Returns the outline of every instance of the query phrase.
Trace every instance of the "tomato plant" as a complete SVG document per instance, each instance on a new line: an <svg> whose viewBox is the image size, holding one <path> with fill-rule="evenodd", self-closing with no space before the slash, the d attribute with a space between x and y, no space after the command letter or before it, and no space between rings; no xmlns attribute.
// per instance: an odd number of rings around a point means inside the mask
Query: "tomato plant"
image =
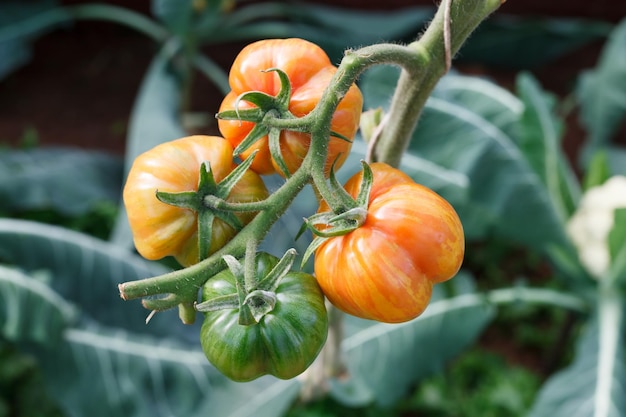
<svg viewBox="0 0 626 417"><path fill-rule="evenodd" d="M462 263L465 245L463 229L459 218L452 206L435 192L414 182L408 175L383 163L373 163L371 167L373 178L365 221L361 226L344 235L328 238L317 249L315 255L315 274L322 289L330 301L341 310L359 317L386 322L403 322L416 317L425 309L430 299L433 285L449 279L455 275ZM356 198L361 188L363 174L359 173L348 180L344 188L349 194ZM328 205L322 201L319 212L328 211Z"/></svg>
<svg viewBox="0 0 626 417"><path fill-rule="evenodd" d="M253 91L265 93L271 96L277 96L281 90L281 83L277 74L269 69L278 69L284 72L290 81L291 93L286 111L291 116L302 117L310 113L316 106L337 70L331 63L325 52L315 44L301 39L294 38L265 40L253 43L244 48L236 58L229 73L229 81L231 89L222 102L220 112L249 109L256 106L245 99L240 101L240 95ZM358 127L363 103L362 96L356 85L352 86L337 106L332 119L331 130L335 136L331 137L328 147L325 169L327 174L332 164L338 169L348 156ZM311 138L310 133L285 129L280 132L280 153L289 172L293 173L300 165L307 153ZM266 134L240 154L244 159L254 151L259 150L251 168L260 174L283 173L270 151L269 139ZM220 120L218 121L221 134L236 148L248 136L255 126L254 122L237 120Z"/></svg>
<svg viewBox="0 0 626 417"><path fill-rule="evenodd" d="M249 324L240 324L240 307L206 312L200 338L204 352L211 363L229 378L238 381L248 381L268 373L282 379L292 378L301 373L312 363L326 340L328 323L323 295L314 277L303 272L288 272L281 277L273 293L275 304L256 322ZM225 270L209 280L202 289L203 302L234 295L238 292L236 276L231 270ZM278 263L278 258L260 251L256 256L256 271L255 282L261 282ZM261 297L249 300L257 306L267 302ZM249 293L260 288L250 288Z"/></svg>
<svg viewBox="0 0 626 417"><path fill-rule="evenodd" d="M184 192L194 192L198 190L200 171L203 162L208 162L214 179L219 182L234 170L231 145L221 137L196 135L183 138L158 145L136 158L129 172L123 193L123 197L136 248L143 257L153 260L173 255L182 265L187 266L198 262L200 257L198 246L198 213L193 210L164 203L157 198L157 191L173 193ZM264 199L269 193L260 177L249 169L234 186L226 200L234 202L250 202ZM212 232L208 255L226 244L237 232L233 227L216 217L212 224ZM255 216L254 212L236 213L239 220L245 224Z"/></svg>

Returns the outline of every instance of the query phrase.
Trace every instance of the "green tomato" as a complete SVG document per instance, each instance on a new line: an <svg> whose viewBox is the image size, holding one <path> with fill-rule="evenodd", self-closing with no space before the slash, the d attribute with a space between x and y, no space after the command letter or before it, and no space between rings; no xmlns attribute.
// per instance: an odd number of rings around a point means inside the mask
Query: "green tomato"
<svg viewBox="0 0 626 417"><path fill-rule="evenodd" d="M328 323L323 294L314 276L301 272L290 272L281 279L276 291L276 302L273 308L256 323L249 325L239 325L239 308L207 312L201 329L201 344L207 358L220 372L235 381L249 381L266 374L270 374L282 379L290 379L300 374L309 367L320 351L326 340L328 327ZM203 301L237 293L236 280L230 270L225 270L207 281L201 294ZM259 282L276 265L278 259L266 253L259 253L256 258L257 266L257 275Z"/></svg>

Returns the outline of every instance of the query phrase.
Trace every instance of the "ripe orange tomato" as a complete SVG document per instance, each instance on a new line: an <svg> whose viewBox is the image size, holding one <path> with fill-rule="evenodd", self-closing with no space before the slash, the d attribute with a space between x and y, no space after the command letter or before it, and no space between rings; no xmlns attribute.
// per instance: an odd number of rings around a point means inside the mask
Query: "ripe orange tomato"
<svg viewBox="0 0 626 417"><path fill-rule="evenodd" d="M280 92L281 84L278 75L274 72L263 72L269 69L276 68L285 72L291 82L292 94L289 105L289 111L296 117L305 116L314 109L337 69L331 63L325 52L318 46L301 38L265 40L253 43L244 48L236 58L229 73L230 91L223 100L219 111L235 110L235 101L241 94L252 91L259 91L275 97ZM359 126L363 100L359 89L353 84L338 106L332 120L331 130L352 140ZM307 153L310 143L310 134L283 130L280 137L280 144L282 155L288 169L292 173L296 171ZM255 150L259 150L251 167L256 172L263 175L282 173L270 155L267 135L258 141L240 156L245 159ZM219 119L218 124L220 132L235 147L241 143L254 126L253 122ZM334 136L330 138L326 168L327 176L333 163L337 158L336 169L341 166L350 152L351 143ZM254 108L254 104L241 100L238 105L238 109Z"/></svg>
<svg viewBox="0 0 626 417"><path fill-rule="evenodd" d="M129 172L123 193L123 197L136 248L141 255L147 259L154 260L173 255L181 265L188 266L199 262L197 214L195 211L170 205L159 201L156 196L156 191L168 192L172 193L198 190L200 167L203 162L208 162L216 182L220 181L230 173L235 166L232 156L233 149L229 142L220 137L196 135L161 144L149 150L136 158ZM235 186L227 198L228 202L254 202L265 198L269 195L262 180L256 173L248 170ZM238 232L218 218L213 221L212 236L209 254L224 246ZM256 213L244 212L235 214L243 224L250 222Z"/></svg>
<svg viewBox="0 0 626 417"><path fill-rule="evenodd" d="M327 239L315 252L315 273L320 286L330 302L343 311L362 318L394 323L407 321L416 317L424 311L430 300L433 285L449 279L457 273L463 260L465 245L463 227L457 214L449 203L433 191L416 183L404 173L383 163L372 163L371 167L373 174L373 182L364 225L345 235ZM358 173L346 183L345 188L354 198L360 190L362 174ZM319 212L329 211L327 204L322 202Z"/></svg>

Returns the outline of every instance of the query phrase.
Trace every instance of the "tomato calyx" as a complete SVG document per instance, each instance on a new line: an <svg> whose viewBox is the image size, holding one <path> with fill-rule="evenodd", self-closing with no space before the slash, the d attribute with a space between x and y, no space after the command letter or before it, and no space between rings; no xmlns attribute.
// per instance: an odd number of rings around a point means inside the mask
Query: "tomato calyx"
<svg viewBox="0 0 626 417"><path fill-rule="evenodd" d="M225 201L235 186L242 178L250 166L256 153L256 152L237 166L223 179L219 183L216 181L209 163L205 162L201 164L197 191L187 191L174 193L157 191L156 196L159 201L170 205L195 211L198 215L198 248L201 259L208 256L212 239L213 221L219 219L238 232L243 228L243 224L233 211L225 208L217 208L215 204L206 204L213 199L220 201Z"/></svg>
<svg viewBox="0 0 626 417"><path fill-rule="evenodd" d="M289 249L279 261L271 264L271 268L267 274L259 277L259 260L263 258L263 253L253 254L247 253L245 263L250 263L249 258L253 260L254 265L244 265L234 257L229 255L222 256L224 261L235 278L237 292L232 294L217 297L195 305L195 309L200 312L207 312L228 309L239 309L239 325L254 325L259 323L264 316L272 311L276 305L277 299L276 291L280 282L290 271L296 256L296 249Z"/></svg>
<svg viewBox="0 0 626 417"><path fill-rule="evenodd" d="M305 219L303 224L296 238L300 236L307 229L313 233L314 239L306 250L303 256L302 265L303 266L320 245L326 240L330 238L345 235L361 227L365 222L367 218L370 194L373 182L373 174L371 169L365 161L361 161L363 173L360 189L356 199L352 198L338 182L332 169L329 179L330 183L330 188L337 200L334 207L329 211L317 213Z"/></svg>

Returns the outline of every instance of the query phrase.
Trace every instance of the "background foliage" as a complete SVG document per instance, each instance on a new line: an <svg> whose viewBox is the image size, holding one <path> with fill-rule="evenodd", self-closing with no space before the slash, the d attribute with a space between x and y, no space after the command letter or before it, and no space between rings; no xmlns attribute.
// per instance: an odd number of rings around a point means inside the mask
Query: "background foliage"
<svg viewBox="0 0 626 417"><path fill-rule="evenodd" d="M208 79L221 91L228 89L223 69L203 50L205 46L270 37L300 36L321 44L338 63L344 48L384 41L412 40L434 12L432 8L416 7L385 14L306 4L250 3L232 9L228 2L154 0L149 16L106 4L63 6L53 1L5 2L0 5L0 79L27 64L35 41L76 21L96 19L135 29L155 42L155 55L142 80L128 124L124 158L92 150L24 146L0 149L0 356L0 416L110 416L271 416L396 415L479 416L615 416L626 415L623 335L623 280L615 285L613 299L580 266L563 228L581 196L580 176L590 175L589 160L599 150L608 150L611 174L626 174L626 153L619 138L626 111L626 61L626 25L576 19L516 19L500 14L485 22L462 50L458 61L521 70L509 90L486 78L453 71L443 78L428 103L401 168L415 179L439 192L453 204L463 220L469 244L465 269L449 285L441 286L424 316L399 326L348 318L342 348L351 378L331 381L328 395L312 403L296 403L302 380L279 381L268 377L246 384L229 382L210 366L198 346L198 326L182 326L174 312L158 313L147 326L139 302L124 302L118 297L117 283L159 274L176 266L171 262L147 262L135 255L119 196L125 173L136 155L157 144L186 134L194 76ZM582 73L566 98L545 91L530 71L598 39L606 42L598 65ZM386 108L398 74L394 68L374 67L360 79L366 108ZM298 230L302 217L311 214L311 195L307 190L269 234L272 244L264 248L278 255L295 242L281 230ZM575 108L588 135L578 159L564 152L563 133L571 117L564 111ZM357 170L367 145L359 138L340 176L344 179ZM298 241L295 247L302 253L308 242ZM521 360L530 351L535 362ZM607 317L607 305L618 310Z"/></svg>

